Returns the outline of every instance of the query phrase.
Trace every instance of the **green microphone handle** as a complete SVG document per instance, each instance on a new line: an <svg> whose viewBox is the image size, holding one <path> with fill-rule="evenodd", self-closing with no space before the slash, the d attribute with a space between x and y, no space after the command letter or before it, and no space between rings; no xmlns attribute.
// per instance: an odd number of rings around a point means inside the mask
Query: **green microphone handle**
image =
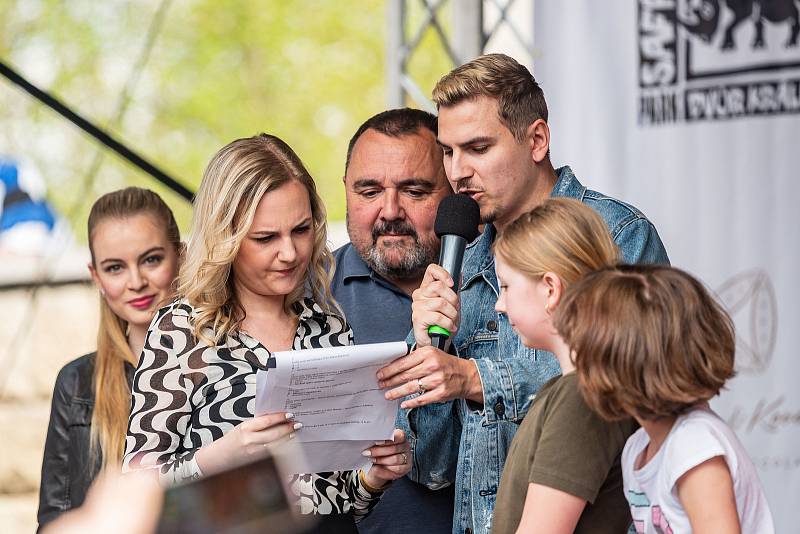
<svg viewBox="0 0 800 534"><path fill-rule="evenodd" d="M450 332L446 329L436 325L432 325L428 327L428 332L431 339L431 344L440 350L444 351L446 346L446 341L450 336Z"/></svg>

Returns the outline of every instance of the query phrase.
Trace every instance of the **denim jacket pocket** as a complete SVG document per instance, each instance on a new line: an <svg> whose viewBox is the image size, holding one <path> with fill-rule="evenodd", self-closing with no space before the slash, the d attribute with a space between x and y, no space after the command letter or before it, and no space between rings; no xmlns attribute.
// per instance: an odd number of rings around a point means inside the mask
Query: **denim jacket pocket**
<svg viewBox="0 0 800 534"><path fill-rule="evenodd" d="M485 329L481 329L473 332L459 343L456 348L459 355L470 358L491 357L495 356L498 338L498 331L490 331Z"/></svg>

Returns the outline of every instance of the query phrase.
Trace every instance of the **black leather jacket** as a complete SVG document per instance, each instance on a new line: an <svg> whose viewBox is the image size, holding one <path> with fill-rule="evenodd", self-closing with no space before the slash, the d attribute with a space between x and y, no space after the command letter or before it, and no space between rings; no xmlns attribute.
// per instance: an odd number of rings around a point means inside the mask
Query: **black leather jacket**
<svg viewBox="0 0 800 534"><path fill-rule="evenodd" d="M102 465L98 457L93 462L89 455L90 427L94 403L93 376L96 353L91 353L80 357L64 366L59 373L55 384L43 458L38 512L37 517L40 528L64 512L82 504L91 483ZM128 364L128 381L132 379L133 367Z"/></svg>

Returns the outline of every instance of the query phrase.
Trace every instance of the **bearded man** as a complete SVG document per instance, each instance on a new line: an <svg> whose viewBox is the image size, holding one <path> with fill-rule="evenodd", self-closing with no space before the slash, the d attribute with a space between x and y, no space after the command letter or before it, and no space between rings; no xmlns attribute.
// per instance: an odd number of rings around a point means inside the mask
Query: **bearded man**
<svg viewBox="0 0 800 534"><path fill-rule="evenodd" d="M442 151L437 142L437 120L434 115L420 110L402 108L383 112L367 120L356 132L349 143L344 177L347 205L347 229L351 242L335 251L336 269L331 289L352 328L356 344L404 340L411 329L411 293L420 286L427 266L438 259L440 243L434 232L434 223L439 201L452 192L443 166ZM408 518L413 518L415 524L424 524L427 532L449 534L452 528L453 486L433 491L406 478L394 482L384 495L379 506L357 526L362 534L409 532Z"/></svg>

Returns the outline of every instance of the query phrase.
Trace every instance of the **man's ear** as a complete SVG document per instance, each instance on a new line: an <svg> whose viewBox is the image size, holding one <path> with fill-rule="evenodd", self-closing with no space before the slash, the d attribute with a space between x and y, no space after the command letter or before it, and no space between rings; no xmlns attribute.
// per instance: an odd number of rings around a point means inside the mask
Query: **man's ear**
<svg viewBox="0 0 800 534"><path fill-rule="evenodd" d="M549 151L550 133L548 124L542 119L538 119L529 125L526 131L526 136L530 149L531 158L534 163L541 163L547 156Z"/></svg>
<svg viewBox="0 0 800 534"><path fill-rule="evenodd" d="M546 272L542 277L542 282L545 286L547 291L546 302L546 306L548 310L554 310L560 301L563 295L564 287L558 275L552 272Z"/></svg>

